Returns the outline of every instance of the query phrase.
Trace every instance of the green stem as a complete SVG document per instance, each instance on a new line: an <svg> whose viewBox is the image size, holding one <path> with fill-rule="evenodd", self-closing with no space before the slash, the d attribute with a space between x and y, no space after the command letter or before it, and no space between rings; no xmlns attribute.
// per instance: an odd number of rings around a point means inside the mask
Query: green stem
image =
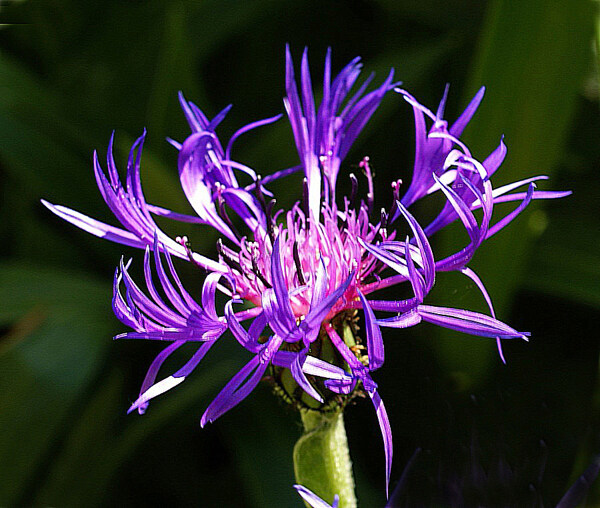
<svg viewBox="0 0 600 508"><path fill-rule="evenodd" d="M353 508L358 505L354 491L354 481L347 439L342 412L325 414L317 411L303 411L301 415L304 428L304 432L295 445L293 452L294 469L297 483L311 490L328 503L332 503L335 494L339 495L340 499L339 508Z"/></svg>

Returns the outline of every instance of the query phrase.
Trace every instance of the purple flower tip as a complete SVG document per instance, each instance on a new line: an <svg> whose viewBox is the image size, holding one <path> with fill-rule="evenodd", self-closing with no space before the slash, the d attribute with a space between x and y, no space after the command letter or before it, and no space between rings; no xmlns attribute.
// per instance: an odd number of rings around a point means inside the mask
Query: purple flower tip
<svg viewBox="0 0 600 508"><path fill-rule="evenodd" d="M329 504L311 491L305 487L300 485L294 485L294 487L298 493L302 498L307 503L313 508L337 508L339 503L339 497L336 493L332 505Z"/></svg>

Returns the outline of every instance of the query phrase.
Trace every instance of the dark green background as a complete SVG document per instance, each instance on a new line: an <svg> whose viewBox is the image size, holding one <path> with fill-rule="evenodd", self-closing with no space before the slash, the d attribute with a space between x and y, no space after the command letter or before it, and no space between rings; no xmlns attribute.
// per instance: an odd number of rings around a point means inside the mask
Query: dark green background
<svg viewBox="0 0 600 508"><path fill-rule="evenodd" d="M143 179L148 201L189 213L177 181L176 152L163 138L184 139L188 131L175 95L181 90L211 117L230 102L235 105L219 132L225 140L240 125L283 111L284 45L288 41L298 62L303 46L309 46L314 80L320 80L325 50L331 45L335 70L358 54L381 81L392 65L408 90L434 109L447 82L452 83L446 117L453 120L480 85L487 85L486 99L464 136L482 160L504 135L510 153L494 181L496 186L536 174L552 174L544 189L573 189L574 195L558 202L534 203L515 223L481 248L472 264L487 284L501 319L532 334L531 343L506 343L507 366L499 362L493 341L447 333L425 324L409 331L385 330L387 362L375 377L390 414L395 443L393 486L416 447L425 449L411 471L403 499L411 506L448 502L443 493L456 484L470 503L484 491L489 504L524 506L532 484L551 507L600 449L600 391L597 383L600 304L600 208L598 86L594 47L595 4L585 0L403 1L96 1L33 1L1 3L0 44L0 505L121 506L152 505L273 507L302 505L292 488L291 448L300 431L298 418L261 386L242 405L201 431L199 416L226 381L249 357L226 338L183 385L154 402L145 416L125 414L159 345L110 340L125 328L113 317L110 307L112 273L121 255L132 257L138 274L143 253L91 237L54 217L38 201L42 197L114 223L96 188L91 167L91 152L97 148L103 158L111 131L116 130L116 160L122 168L130 145L146 126L149 133L143 159ZM378 206L388 206L391 178L410 179L413 153L413 120L409 106L391 94L348 156L343 172L369 154L377 174ZM380 435L371 405L363 400L347 410L346 418L361 507L384 505L384 462ZM283 120L240 141L237 158L265 173L297 162L289 128ZM428 303L486 310L474 285L457 275L441 275ZM205 230L170 225L172 234L189 234L196 249L213 254L216 237ZM450 228L435 238L436 256L465 244L460 228ZM281 207L299 198L297 177L274 186ZM198 292L202 278L184 263L177 263L189 289ZM430 217L439 202L417 206L417 217ZM593 488L590 506L600 502L600 481ZM169 365L174 368L190 353L186 350Z"/></svg>

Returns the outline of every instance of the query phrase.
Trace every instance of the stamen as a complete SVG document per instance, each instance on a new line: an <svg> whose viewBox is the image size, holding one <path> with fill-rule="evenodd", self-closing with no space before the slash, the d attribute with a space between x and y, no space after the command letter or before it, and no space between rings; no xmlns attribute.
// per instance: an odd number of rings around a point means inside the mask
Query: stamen
<svg viewBox="0 0 600 508"><path fill-rule="evenodd" d="M305 215L306 219L306 223L307 229L310 229L309 200L309 192L307 179L306 176L303 180L303 190L302 209Z"/></svg>
<svg viewBox="0 0 600 508"><path fill-rule="evenodd" d="M399 191L402 184L402 179L395 180L391 184L393 197L392 204L389 215L389 217L393 219L396 215L398 208L397 204L400 200Z"/></svg>
<svg viewBox="0 0 600 508"><path fill-rule="evenodd" d="M216 246L217 252L220 257L225 260L230 267L238 270L241 274L245 273L240 263L239 256L233 251L224 245L220 237L217 241Z"/></svg>
<svg viewBox="0 0 600 508"><path fill-rule="evenodd" d="M187 236L179 237L178 235L175 240L179 244L184 248L190 262L194 263L195 265L199 267L206 272L206 268L196 261L193 256L193 252L191 249L191 244Z"/></svg>
<svg viewBox="0 0 600 508"><path fill-rule="evenodd" d="M345 209L344 218L341 223L339 228L339 232L342 233L346 232L347 234L349 210L348 205L348 203L346 199L345 205Z"/></svg>
<svg viewBox="0 0 600 508"><path fill-rule="evenodd" d="M239 253L236 252L230 248L223 244L222 240L220 238L217 242L217 248L220 249L220 253L224 255L227 259L231 259L232 261L239 262L240 258Z"/></svg>
<svg viewBox="0 0 600 508"><path fill-rule="evenodd" d="M254 192L264 212L265 211L266 213L266 203L264 197L264 195L261 189L262 183L262 176L257 174L256 179L254 185Z"/></svg>
<svg viewBox="0 0 600 508"><path fill-rule="evenodd" d="M193 258L191 248L191 244L187 236L182 236L184 237L177 236L175 240L179 244L184 248L188 257L190 261L193 261Z"/></svg>
<svg viewBox="0 0 600 508"><path fill-rule="evenodd" d="M369 215L373 212L374 198L373 175L369 162L370 160L369 156L365 156L359 164L359 165L364 171L368 181L367 206L367 210Z"/></svg>
<svg viewBox="0 0 600 508"><path fill-rule="evenodd" d="M257 264L257 259L255 255L251 256L252 267L252 271L260 280L266 288L272 288L271 284L267 281L263 274L260 271Z"/></svg>
<svg viewBox="0 0 600 508"><path fill-rule="evenodd" d="M384 208L381 208L381 219L379 232L381 236L384 240L387 238L387 231L388 217L389 217Z"/></svg>
<svg viewBox="0 0 600 508"><path fill-rule="evenodd" d="M354 208L356 203L356 199L358 187L358 182L357 177L353 174L355 173L350 173L349 176L351 183L351 190L349 200L349 207Z"/></svg>
<svg viewBox="0 0 600 508"><path fill-rule="evenodd" d="M302 271L298 248L297 241L294 241L293 246L293 256L299 283L301 285L305 285L306 283L305 279L304 279Z"/></svg>
<svg viewBox="0 0 600 508"><path fill-rule="evenodd" d="M392 182L391 185L393 194L394 202L400 200L399 194L400 188L402 184L402 179L398 179L398 180Z"/></svg>
<svg viewBox="0 0 600 508"><path fill-rule="evenodd" d="M238 240L241 240L242 236L234 225L227 213L224 206L225 202L221 194L222 185L219 184L217 190L218 195L217 202L217 209L218 213L221 218L227 225L231 231Z"/></svg>
<svg viewBox="0 0 600 508"><path fill-rule="evenodd" d="M267 222L267 231L272 242L274 243L275 239L275 223L274 218L272 213L276 200L272 198L265 208L265 214Z"/></svg>

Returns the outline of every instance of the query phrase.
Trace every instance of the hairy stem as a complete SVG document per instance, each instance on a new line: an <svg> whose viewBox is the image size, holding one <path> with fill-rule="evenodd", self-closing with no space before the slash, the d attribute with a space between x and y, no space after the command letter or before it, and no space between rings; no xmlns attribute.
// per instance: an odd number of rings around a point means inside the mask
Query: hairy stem
<svg viewBox="0 0 600 508"><path fill-rule="evenodd" d="M304 432L295 445L293 455L295 475L297 483L308 488L324 500L331 504L336 493L340 496L339 508L353 508L358 505L354 491L354 480L347 439L342 412L332 413L323 413L316 411L303 411L301 415L304 428Z"/></svg>

